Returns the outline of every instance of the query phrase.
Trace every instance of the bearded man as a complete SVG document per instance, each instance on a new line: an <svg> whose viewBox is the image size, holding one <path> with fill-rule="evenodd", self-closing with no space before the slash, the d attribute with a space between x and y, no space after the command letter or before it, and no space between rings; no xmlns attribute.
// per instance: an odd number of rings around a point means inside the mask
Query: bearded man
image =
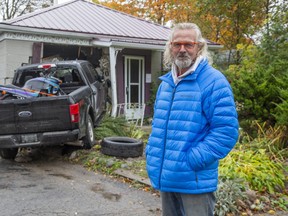
<svg viewBox="0 0 288 216"><path fill-rule="evenodd" d="M192 23L180 23L174 27L168 40L164 54L164 62L171 66L171 71L160 78L161 83L158 89L154 106L154 114L151 133L146 148L146 162L147 170L152 186L160 192L163 216L213 216L214 207L216 202L214 193L217 189L218 177L218 162L229 153L236 143L238 138L238 125L237 114L232 91L230 86L224 75L209 64L209 54L207 48L207 43L197 25Z"/></svg>

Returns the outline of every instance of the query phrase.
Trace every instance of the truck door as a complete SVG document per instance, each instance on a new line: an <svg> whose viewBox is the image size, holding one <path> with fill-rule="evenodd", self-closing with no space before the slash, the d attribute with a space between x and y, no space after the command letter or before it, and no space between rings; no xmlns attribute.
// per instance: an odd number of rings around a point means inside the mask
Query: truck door
<svg viewBox="0 0 288 216"><path fill-rule="evenodd" d="M82 64L82 68L84 69L84 73L89 82L93 92L93 95L91 99L92 103L92 105L96 113L96 118L98 118L105 110L105 99L106 101L105 94L105 90L103 81L102 81L100 76L94 68L92 64L86 62Z"/></svg>

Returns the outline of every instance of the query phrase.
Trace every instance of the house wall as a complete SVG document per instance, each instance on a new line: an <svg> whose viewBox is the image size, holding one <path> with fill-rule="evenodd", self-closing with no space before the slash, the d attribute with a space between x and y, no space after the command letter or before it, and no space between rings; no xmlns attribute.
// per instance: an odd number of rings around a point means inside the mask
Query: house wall
<svg viewBox="0 0 288 216"><path fill-rule="evenodd" d="M6 60L7 59L6 56L6 42L5 40L0 42L0 84L5 84L5 81L6 73L5 73L7 69L5 68L7 67Z"/></svg>
<svg viewBox="0 0 288 216"><path fill-rule="evenodd" d="M1 51L0 52L0 69L1 67L0 76L2 79L1 78L0 82L4 83L3 77L13 77L14 71L23 64L27 64L29 61L29 57L33 56L32 55L32 52L33 42L26 41L12 40L4 40L0 42ZM12 79L8 79L7 78L6 83L7 84L11 83Z"/></svg>
<svg viewBox="0 0 288 216"><path fill-rule="evenodd" d="M163 52L161 51L152 51L151 56L151 83L150 85L146 85L149 87L149 95L148 102L146 108L146 113L151 115L153 112L154 99L154 95L150 95L152 94L156 94L156 89L153 89L151 92L151 88L158 88L158 84L160 83L159 77L161 74L163 68L162 67L162 56ZM152 85L153 82L154 85Z"/></svg>
<svg viewBox="0 0 288 216"><path fill-rule="evenodd" d="M159 77L162 70L162 66L161 61L162 63L162 53L164 52L160 51L152 51L151 62L151 74L152 74L151 78L152 82L159 82L158 76Z"/></svg>

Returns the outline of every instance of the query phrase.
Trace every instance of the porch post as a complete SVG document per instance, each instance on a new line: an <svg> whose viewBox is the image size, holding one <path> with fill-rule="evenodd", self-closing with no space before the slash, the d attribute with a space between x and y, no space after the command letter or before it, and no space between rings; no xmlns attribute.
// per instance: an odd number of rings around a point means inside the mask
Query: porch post
<svg viewBox="0 0 288 216"><path fill-rule="evenodd" d="M116 117L117 111L117 91L116 74L116 64L117 56L118 52L122 49L118 49L114 47L109 47L110 65L110 70L111 88L112 106L111 116L114 117Z"/></svg>

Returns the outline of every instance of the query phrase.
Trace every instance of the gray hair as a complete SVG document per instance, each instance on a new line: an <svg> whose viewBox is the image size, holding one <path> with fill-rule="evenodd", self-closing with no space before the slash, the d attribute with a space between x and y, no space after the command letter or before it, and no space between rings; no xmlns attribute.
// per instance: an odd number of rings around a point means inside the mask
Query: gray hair
<svg viewBox="0 0 288 216"><path fill-rule="evenodd" d="M199 42L199 45L200 49L197 55L197 56L201 55L205 58L207 58L210 63L212 63L212 59L209 52L208 51L208 47L206 39L203 38L202 35L200 28L195 24L193 23L179 23L175 25L171 32L168 40L165 47L164 56L164 65L168 67L170 67L173 63L174 60L171 51L171 43L173 39L175 31L180 30L194 30L196 34L196 42Z"/></svg>

